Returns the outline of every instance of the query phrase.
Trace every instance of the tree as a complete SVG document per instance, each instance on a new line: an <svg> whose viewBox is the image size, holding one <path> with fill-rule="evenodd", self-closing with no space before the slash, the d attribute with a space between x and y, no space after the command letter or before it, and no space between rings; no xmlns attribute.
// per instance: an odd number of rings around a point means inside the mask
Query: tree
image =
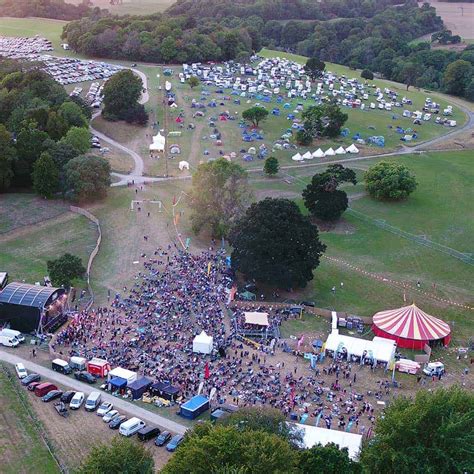
<svg viewBox="0 0 474 474"><path fill-rule="evenodd" d="M361 73L361 78L369 80L373 80L374 78L374 76L373 72L367 69L363 69Z"/></svg>
<svg viewBox="0 0 474 474"><path fill-rule="evenodd" d="M413 62L408 62L403 65L401 72L401 79L406 85L406 90L408 91L410 86L414 85L417 79L421 74L421 70L419 65Z"/></svg>
<svg viewBox="0 0 474 474"><path fill-rule="evenodd" d="M51 198L58 189L59 185L59 172L57 167L50 154L46 152L43 152L38 160L34 163L32 177L33 187L36 193L45 198Z"/></svg>
<svg viewBox="0 0 474 474"><path fill-rule="evenodd" d="M242 116L244 120L251 121L254 127L258 128L260 122L266 119L269 113L265 108L259 106L255 106L243 111Z"/></svg>
<svg viewBox="0 0 474 474"><path fill-rule="evenodd" d="M61 139L61 143L70 145L77 150L80 154L86 153L91 147L91 135L88 129L84 128L76 127L71 127L65 136Z"/></svg>
<svg viewBox="0 0 474 474"><path fill-rule="evenodd" d="M66 123L68 128L73 126L78 127L87 128L88 124L87 118L85 116L81 107L77 103L67 101L60 105L59 111L59 115L64 119Z"/></svg>
<svg viewBox="0 0 474 474"><path fill-rule="evenodd" d="M63 286L68 289L71 285L73 280L83 276L86 271L80 258L65 252L65 254L54 260L47 261L47 267L50 279L54 286Z"/></svg>
<svg viewBox="0 0 474 474"><path fill-rule="evenodd" d="M143 86L141 78L135 75L132 71L127 69L114 74L107 82L104 88L104 104L103 117L109 120L127 120L128 122L143 121L145 111L143 105L138 103L141 97Z"/></svg>
<svg viewBox="0 0 474 474"><path fill-rule="evenodd" d="M191 76L187 81L192 90L195 86L196 88L200 83L199 79L195 76Z"/></svg>
<svg viewBox="0 0 474 474"><path fill-rule="evenodd" d="M272 176L277 174L279 170L279 163L277 158L270 156L265 160L264 165L264 171L267 175Z"/></svg>
<svg viewBox="0 0 474 474"><path fill-rule="evenodd" d="M366 188L370 195L377 199L382 199L399 200L405 198L416 189L417 183L415 178L406 166L392 162L381 161L370 168L365 174L365 182Z"/></svg>
<svg viewBox="0 0 474 474"><path fill-rule="evenodd" d="M245 276L273 286L285 288L304 287L313 277L313 271L319 264L321 255L327 247L320 242L317 227L310 222L309 218L305 217L295 203L286 199L275 199L267 198L259 202L253 204L233 228L229 236L229 240L233 247L232 256L232 267L236 270L242 272Z"/></svg>
<svg viewBox="0 0 474 474"><path fill-rule="evenodd" d="M307 61L304 68L305 72L313 81L323 76L326 64L318 58L314 57L310 57Z"/></svg>
<svg viewBox="0 0 474 474"><path fill-rule="evenodd" d="M14 160L16 159L16 153L15 149L12 145L12 141L11 136L3 124L0 124L0 192L5 191L9 188L13 177L14 176L13 167Z"/></svg>
<svg viewBox="0 0 474 474"><path fill-rule="evenodd" d="M301 135L301 138L313 137L313 139L319 137L325 137L334 138L340 135L341 128L348 119L348 115L341 111L340 107L334 102L309 107L303 112L302 117L304 121L304 131Z"/></svg>
<svg viewBox="0 0 474 474"><path fill-rule="evenodd" d="M337 474L341 473L350 474L357 474L362 472L361 465L352 461L349 457L347 448L340 449L335 443L330 443L324 446L316 445L309 449L302 450L299 455L298 465L302 474L311 474L319 472L326 474Z"/></svg>
<svg viewBox="0 0 474 474"><path fill-rule="evenodd" d="M109 187L111 183L110 174L111 171L109 162L100 157L92 155L81 155L69 161L65 167L65 181L66 193L72 200L83 202L102 198L106 196Z"/></svg>
<svg viewBox="0 0 474 474"><path fill-rule="evenodd" d="M233 427L218 425L214 426L208 423L196 426L191 433L187 434L183 443L161 472L163 474L189 473L198 474L205 474L217 472L247 472L251 473L264 472L274 473L295 472L297 455L286 441L275 435L263 431L239 430Z"/></svg>
<svg viewBox="0 0 474 474"><path fill-rule="evenodd" d="M191 205L192 212L191 219L194 232L198 233L204 228L209 228L210 232L216 237L226 236L233 223L243 215L250 202L251 196L247 173L240 165L221 159L200 165L192 178Z"/></svg>
<svg viewBox="0 0 474 474"><path fill-rule="evenodd" d="M456 60L447 66L443 76L445 91L452 94L459 95L464 95L467 86L472 79L473 67L468 61L460 60Z"/></svg>
<svg viewBox="0 0 474 474"><path fill-rule="evenodd" d="M474 101L474 79L472 79L465 89L465 96L468 100L473 101Z"/></svg>
<svg viewBox="0 0 474 474"><path fill-rule="evenodd" d="M112 472L119 474L153 474L155 471L154 461L151 452L145 447L143 443L138 443L131 439L117 436L109 443L105 443L97 446L94 446L79 470L79 474L107 474Z"/></svg>
<svg viewBox="0 0 474 474"><path fill-rule="evenodd" d="M327 221L337 220L348 207L348 201L347 194L343 191L337 189L339 185L345 182L349 182L355 185L357 182L355 173L353 170L346 168L339 164L328 166L328 168L325 172L314 175L311 182L303 192L303 198L305 206L315 217Z"/></svg>
<svg viewBox="0 0 474 474"><path fill-rule="evenodd" d="M474 457L471 450L474 445L474 394L459 387L453 386L449 388L438 388L432 391L419 390L414 399L396 397L385 410L384 417L378 417L375 427L375 435L370 442L363 447L360 461L368 473L384 472L388 474L409 472L416 473L455 473L474 472Z"/></svg>

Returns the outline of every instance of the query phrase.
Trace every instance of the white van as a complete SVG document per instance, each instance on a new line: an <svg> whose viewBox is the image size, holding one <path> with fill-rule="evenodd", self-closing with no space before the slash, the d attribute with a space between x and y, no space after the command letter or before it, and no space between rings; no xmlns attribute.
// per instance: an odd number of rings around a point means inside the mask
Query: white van
<svg viewBox="0 0 474 474"><path fill-rule="evenodd" d="M22 363L19 363L15 364L15 370L19 379L23 379L24 378L28 375L26 370L23 364Z"/></svg>
<svg viewBox="0 0 474 474"><path fill-rule="evenodd" d="M127 437L131 436L146 426L145 422L139 419L139 418L134 417L120 425L119 432L122 435Z"/></svg>
<svg viewBox="0 0 474 474"><path fill-rule="evenodd" d="M82 405L84 401L85 396L83 392L76 392L70 402L69 406L71 410L79 409Z"/></svg>
<svg viewBox="0 0 474 474"><path fill-rule="evenodd" d="M0 344L7 347L16 347L19 345L19 341L15 338L17 337L5 336L0 334Z"/></svg>
<svg viewBox="0 0 474 474"><path fill-rule="evenodd" d="M100 392L95 391L90 394L87 399L84 408L88 411L94 411L97 409L101 402L101 396Z"/></svg>
<svg viewBox="0 0 474 474"><path fill-rule="evenodd" d="M55 371L65 374L69 374L73 371L72 370L68 363L65 361L61 359L54 359L52 362L52 369Z"/></svg>
<svg viewBox="0 0 474 474"><path fill-rule="evenodd" d="M19 341L17 342L21 343L25 342L25 339L21 332L16 330L10 329L3 329L0 333L0 335L14 337Z"/></svg>

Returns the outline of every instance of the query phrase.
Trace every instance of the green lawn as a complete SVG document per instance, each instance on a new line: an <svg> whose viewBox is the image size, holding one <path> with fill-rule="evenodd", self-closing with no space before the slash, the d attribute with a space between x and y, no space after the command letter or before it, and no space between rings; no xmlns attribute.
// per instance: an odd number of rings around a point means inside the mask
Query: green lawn
<svg viewBox="0 0 474 474"><path fill-rule="evenodd" d="M40 472L46 474L60 473L59 468L40 435L37 424L32 417L33 411L25 392L19 386L11 370L7 376L4 366L0 366L0 454L2 466L0 472L8 474Z"/></svg>

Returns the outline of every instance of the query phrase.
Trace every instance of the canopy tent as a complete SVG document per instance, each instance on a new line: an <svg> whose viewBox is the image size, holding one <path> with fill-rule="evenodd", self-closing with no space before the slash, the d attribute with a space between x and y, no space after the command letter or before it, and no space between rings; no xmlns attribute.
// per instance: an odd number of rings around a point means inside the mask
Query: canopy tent
<svg viewBox="0 0 474 474"><path fill-rule="evenodd" d="M120 367L117 367L108 372L108 381L110 381L114 378L120 378L124 379L128 382L126 383L131 383L135 381L137 378L137 373Z"/></svg>
<svg viewBox="0 0 474 474"><path fill-rule="evenodd" d="M314 152L313 151L313 155L312 153L313 158L321 158L325 157L325 153L323 152L321 148L320 148Z"/></svg>
<svg viewBox="0 0 474 474"><path fill-rule="evenodd" d="M207 335L205 331L203 331L198 335L194 337L193 344L193 352L197 353L206 354L210 354L213 349L213 338Z"/></svg>
<svg viewBox="0 0 474 474"><path fill-rule="evenodd" d="M350 146L346 148L346 152L348 153L355 154L359 153L359 149L353 144L350 145Z"/></svg>
<svg viewBox="0 0 474 474"><path fill-rule="evenodd" d="M152 381L145 377L141 377L141 378L137 380L130 384L129 385L128 387L131 392L132 396L132 400L136 400L141 398L141 397L149 388L152 384Z"/></svg>
<svg viewBox="0 0 474 474"><path fill-rule="evenodd" d="M262 312L244 312L245 323L247 324L263 326L269 326L268 315L268 313Z"/></svg>
<svg viewBox="0 0 474 474"><path fill-rule="evenodd" d="M156 136L153 137L153 142L149 146L149 151L162 152L164 152L165 146L165 137L161 135L160 131Z"/></svg>
<svg viewBox="0 0 474 474"><path fill-rule="evenodd" d="M109 380L109 390L113 391L114 390L119 390L124 389L127 385L127 380L123 378L119 377L114 377Z"/></svg>
<svg viewBox="0 0 474 474"><path fill-rule="evenodd" d="M379 312L374 315L372 329L375 335L394 340L400 347L420 350L424 348L425 344L429 344L439 342L446 346L449 344L451 337L451 331L449 325L443 321L422 311L414 304L396 309Z"/></svg>
<svg viewBox="0 0 474 474"><path fill-rule="evenodd" d="M154 394L159 396L167 400L174 400L178 397L179 393L179 389L173 386L166 382L156 382L150 387L150 391Z"/></svg>

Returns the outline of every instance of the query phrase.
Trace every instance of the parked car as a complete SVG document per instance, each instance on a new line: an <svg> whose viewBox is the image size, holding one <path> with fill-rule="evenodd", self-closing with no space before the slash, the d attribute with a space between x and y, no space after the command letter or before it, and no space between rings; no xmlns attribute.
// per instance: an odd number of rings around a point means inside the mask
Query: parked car
<svg viewBox="0 0 474 474"><path fill-rule="evenodd" d="M124 436L129 437L136 433L140 430L146 426L145 422L136 417L132 417L132 418L125 422L121 424L119 429L119 433Z"/></svg>
<svg viewBox="0 0 474 474"><path fill-rule="evenodd" d="M42 397L51 391L56 390L58 390L57 386L49 382L46 382L39 384L34 390L35 395L38 397Z"/></svg>
<svg viewBox="0 0 474 474"><path fill-rule="evenodd" d="M72 370L68 363L65 361L61 359L54 359L52 362L52 369L55 371L65 374L69 374L73 371Z"/></svg>
<svg viewBox="0 0 474 474"><path fill-rule="evenodd" d="M49 402L60 397L64 393L60 390L52 390L42 397L42 401L45 402Z"/></svg>
<svg viewBox="0 0 474 474"><path fill-rule="evenodd" d="M21 380L21 384L25 386L29 386L30 384L34 382L38 382L41 380L41 376L40 375L35 373L31 373Z"/></svg>
<svg viewBox="0 0 474 474"><path fill-rule="evenodd" d="M161 431L160 429L156 427L147 426L139 430L137 435L139 440L144 442L157 437L160 433Z"/></svg>
<svg viewBox="0 0 474 474"><path fill-rule="evenodd" d="M315 302L313 301L301 301L301 303L300 303L302 306L315 307Z"/></svg>
<svg viewBox="0 0 474 474"><path fill-rule="evenodd" d="M16 364L15 365L15 370L19 379L23 379L28 376L28 374L23 364L22 363L18 363Z"/></svg>
<svg viewBox="0 0 474 474"><path fill-rule="evenodd" d="M123 415L121 415L111 420L108 425L110 429L114 429L114 430L119 428L121 424L127 421L127 417Z"/></svg>
<svg viewBox="0 0 474 474"><path fill-rule="evenodd" d="M155 440L155 445L160 447L165 445L165 444L169 442L169 441L172 437L171 433L167 431L163 431Z"/></svg>
<svg viewBox="0 0 474 474"><path fill-rule="evenodd" d="M35 390L37 386L41 385L41 382L34 382L30 383L27 387L27 388L29 391L33 391Z"/></svg>
<svg viewBox="0 0 474 474"><path fill-rule="evenodd" d="M66 403L70 403L76 393L75 391L67 391L63 393L60 399L60 401Z"/></svg>
<svg viewBox="0 0 474 474"><path fill-rule="evenodd" d="M184 436L182 435L175 435L168 444L167 443L166 449L171 452L174 452L182 442L184 438Z"/></svg>
<svg viewBox="0 0 474 474"><path fill-rule="evenodd" d="M83 392L76 392L71 400L69 404L69 407L72 409L79 409L82 405L84 401L85 396Z"/></svg>
<svg viewBox="0 0 474 474"><path fill-rule="evenodd" d="M74 376L77 380L91 384L93 384L96 382L96 378L91 374L87 372L83 371L79 372L75 372L74 375Z"/></svg>
<svg viewBox="0 0 474 474"><path fill-rule="evenodd" d="M113 409L113 404L109 402L103 402L99 407L96 414L99 416L104 416L105 414Z"/></svg>
<svg viewBox="0 0 474 474"><path fill-rule="evenodd" d="M103 421L107 423L111 421L112 421L112 419L120 415L118 411L119 410L110 410L102 417Z"/></svg>
<svg viewBox="0 0 474 474"><path fill-rule="evenodd" d="M22 332L10 329L3 329L2 331L1 329L0 335L5 336L9 336L15 338L20 343L26 342L25 341L25 337L20 333Z"/></svg>
<svg viewBox="0 0 474 474"><path fill-rule="evenodd" d="M87 399L84 407L86 411L94 411L99 407L101 400L101 396L100 392L91 392Z"/></svg>

